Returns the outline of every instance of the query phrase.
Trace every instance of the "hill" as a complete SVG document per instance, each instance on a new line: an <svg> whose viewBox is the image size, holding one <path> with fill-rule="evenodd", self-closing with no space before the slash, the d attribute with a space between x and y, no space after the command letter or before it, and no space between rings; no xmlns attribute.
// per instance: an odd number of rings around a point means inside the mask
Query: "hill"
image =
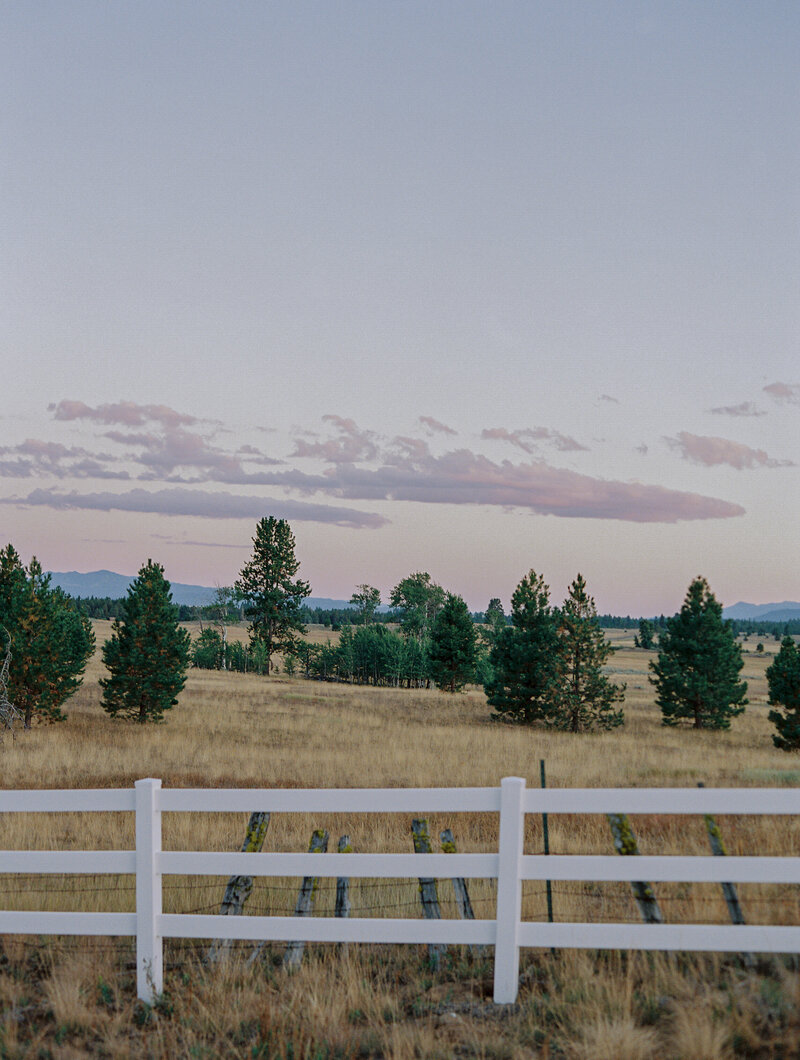
<svg viewBox="0 0 800 1060"><path fill-rule="evenodd" d="M745 602L739 602L723 609L723 617L727 619L767 621L785 621L800 618L800 602L788 601L777 603L770 603L758 605Z"/></svg>
<svg viewBox="0 0 800 1060"><path fill-rule="evenodd" d="M50 572L53 586L59 587L71 596L77 598L93 597L118 599L125 596L134 576L128 576L107 570L98 570L85 573L75 572ZM204 606L212 601L215 589L207 586L171 582L173 603L191 606ZM352 607L349 601L326 598L320 598L311 596L305 602L308 607L328 609L343 609Z"/></svg>

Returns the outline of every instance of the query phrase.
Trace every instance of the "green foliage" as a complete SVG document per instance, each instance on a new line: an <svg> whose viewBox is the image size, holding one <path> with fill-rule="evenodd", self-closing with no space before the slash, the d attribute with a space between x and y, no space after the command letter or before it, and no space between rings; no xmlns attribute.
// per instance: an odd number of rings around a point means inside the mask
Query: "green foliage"
<svg viewBox="0 0 800 1060"><path fill-rule="evenodd" d="M300 565L295 556L295 539L286 520L270 517L259 520L253 540L253 555L243 568L235 585L236 591L245 602L245 614L250 620L249 629L253 651L261 644L260 652L266 652L266 663L259 663L269 674L272 654L280 650L291 651L296 633L304 631L300 610L303 599L310 594L310 584L300 579L293 580Z"/></svg>
<svg viewBox="0 0 800 1060"><path fill-rule="evenodd" d="M431 638L430 661L432 678L439 687L454 693L474 679L477 645L477 633L465 601L456 594L448 593L444 605L435 619Z"/></svg>
<svg viewBox="0 0 800 1060"><path fill-rule="evenodd" d="M732 718L745 710L747 683L737 679L743 665L741 650L730 623L723 621L721 605L716 600L705 579L698 577L690 585L680 612L667 621L665 630L660 635L658 660L649 664L652 674L650 681L655 687L664 725L676 725L688 720L697 729L728 729Z"/></svg>
<svg viewBox="0 0 800 1060"><path fill-rule="evenodd" d="M485 686L488 701L495 711L494 717L521 723L548 722L553 719L559 687L563 684L564 659L556 618L549 601L549 589L542 577L531 570L517 586L511 601L511 625L500 630L490 652L491 677Z"/></svg>
<svg viewBox="0 0 800 1060"><path fill-rule="evenodd" d="M581 732L596 728L608 730L624 723L623 709L614 710L614 704L624 701L625 685L614 684L603 674L602 668L613 651L600 628L594 601L587 593L585 580L579 573L570 587L568 596L559 614L559 632L565 663L564 680L559 690L552 725L573 732Z"/></svg>
<svg viewBox="0 0 800 1060"><path fill-rule="evenodd" d="M429 684L431 677L429 640L407 640L380 623L367 626L344 626L338 644L312 645L304 641L298 642L287 657L287 667L290 659L293 673L301 667L306 677L319 680L334 681L389 687L418 687Z"/></svg>
<svg viewBox="0 0 800 1060"><path fill-rule="evenodd" d="M484 617L486 624L494 631L501 629L507 624L504 609L500 598L492 598L487 606Z"/></svg>
<svg viewBox="0 0 800 1060"><path fill-rule="evenodd" d="M553 727L575 732L612 728L623 723L625 714L614 706L623 700L625 687L614 684L603 674L602 668L613 650L601 630L594 602L587 593L584 578L578 575L561 610L551 608L548 587L541 576L532 571L520 582L512 598L511 626L499 629L493 639L484 686L489 703L495 708L495 717L525 723L540 722Z"/></svg>
<svg viewBox="0 0 800 1060"><path fill-rule="evenodd" d="M769 705L783 708L784 713L778 710L770 710L768 718L776 726L778 733L773 735L773 742L776 747L786 751L800 750L800 652L792 637L786 637L782 642L781 647L774 661L766 670L769 692Z"/></svg>
<svg viewBox="0 0 800 1060"><path fill-rule="evenodd" d="M444 603L445 595L444 590L432 580L428 572L415 572L399 582L392 591L390 600L391 605L399 610L399 621L405 637L421 640L430 635L436 616Z"/></svg>
<svg viewBox="0 0 800 1060"><path fill-rule="evenodd" d="M363 583L357 586L351 597L350 603L356 606L360 622L364 625L368 625L373 620L375 613L381 602L380 590L367 584Z"/></svg>
<svg viewBox="0 0 800 1060"><path fill-rule="evenodd" d="M43 573L41 566L34 556L26 570L15 548L10 544L0 554L0 645L4 656L8 639L12 653L8 685L8 698L23 715L25 728L30 728L34 717L50 722L65 720L61 706L80 686L87 662L94 648L94 637L89 619L77 610L73 601L59 589L50 587L50 576Z"/></svg>
<svg viewBox="0 0 800 1060"><path fill-rule="evenodd" d="M639 620L638 635L635 639L635 646L648 650L652 649L655 645L655 627L653 621L643 618Z"/></svg>
<svg viewBox="0 0 800 1060"><path fill-rule="evenodd" d="M221 669L223 665L224 653L224 647L222 636L216 629L206 628L201 631L198 637L191 645L190 657L191 663L194 667L205 669Z"/></svg>
<svg viewBox="0 0 800 1060"><path fill-rule="evenodd" d="M128 590L124 617L113 622L112 637L102 646L103 659L110 676L99 681L103 692L102 707L113 717L131 718L141 723L163 720L163 713L177 704L177 697L184 686L189 659L189 633L178 625L177 610L171 603L170 583L164 578L163 566L148 560Z"/></svg>

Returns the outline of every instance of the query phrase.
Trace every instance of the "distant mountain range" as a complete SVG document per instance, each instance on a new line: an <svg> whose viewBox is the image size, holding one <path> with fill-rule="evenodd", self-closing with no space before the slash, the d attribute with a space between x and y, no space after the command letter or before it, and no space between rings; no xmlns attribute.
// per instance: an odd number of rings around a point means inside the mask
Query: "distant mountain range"
<svg viewBox="0 0 800 1060"><path fill-rule="evenodd" d="M125 596L134 576L126 576L109 570L99 570L87 573L71 572L50 572L52 585L60 588L71 596L77 598L93 597L118 599ZM214 587L171 582L173 603L191 606L202 606L211 602L215 592ZM305 602L306 606L327 609L351 608L349 601L326 598L309 597Z"/></svg>
<svg viewBox="0 0 800 1060"><path fill-rule="evenodd" d="M106 570L85 573L73 572L51 572L52 584L61 588L70 595L77 598L90 597L108 597L116 599L125 596L133 577ZM733 619L783 622L800 618L800 602L785 601L780 603L756 604L740 602L723 609L723 617ZM212 587L171 582L173 602L193 606L202 606L211 602L215 591ZM328 609L344 609L352 606L348 600L325 598L311 596L305 602L307 606ZM386 610L385 604L380 610Z"/></svg>
<svg viewBox="0 0 800 1060"><path fill-rule="evenodd" d="M723 617L728 619L753 620L771 622L783 622L795 619L800 619L800 602L785 601L783 602L758 605L745 602L739 602L723 609Z"/></svg>

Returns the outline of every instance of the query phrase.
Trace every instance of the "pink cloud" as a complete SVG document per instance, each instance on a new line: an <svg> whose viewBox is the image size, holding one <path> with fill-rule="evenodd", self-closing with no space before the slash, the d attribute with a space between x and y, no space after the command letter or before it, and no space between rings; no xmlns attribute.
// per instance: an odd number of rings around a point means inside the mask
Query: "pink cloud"
<svg viewBox="0 0 800 1060"><path fill-rule="evenodd" d="M374 460L379 454L378 446L373 432L358 428L353 420L330 414L323 417L323 421L331 423L338 432L338 436L321 442L304 439L297 439L292 457L321 459L334 464Z"/></svg>
<svg viewBox="0 0 800 1060"><path fill-rule="evenodd" d="M782 461L769 457L764 450L752 448L741 443L719 437L695 435L687 432L680 432L677 438L666 438L667 442L679 451L684 458L706 466L728 465L739 470L765 467L769 468L795 466L792 461Z"/></svg>
<svg viewBox="0 0 800 1060"><path fill-rule="evenodd" d="M432 417L428 416L420 416L419 421L423 426L427 428L430 433L441 433L454 436L457 435L457 431Z"/></svg>
<svg viewBox="0 0 800 1060"><path fill-rule="evenodd" d="M280 500L256 496L235 495L225 492L214 492L176 488L153 491L136 488L123 493L102 492L86 493L60 493L50 489L38 489L23 497L1 499L0 504L20 506L37 506L60 510L124 511L173 516L190 516L204 518L257 519L269 514L285 519L326 523L352 528L378 528L387 524L388 520L379 515L353 509L286 499Z"/></svg>
<svg viewBox="0 0 800 1060"><path fill-rule="evenodd" d="M328 468L323 475L311 476L296 470L275 474L273 482L289 488L325 493L348 500L388 500L440 504L486 505L526 509L536 513L575 518L619 519L624 521L673 523L684 520L728 518L745 514L740 505L716 498L650 485L599 479L538 461L516 464L506 461L497 463L463 448L437 458L429 453L418 456L397 452L392 463L373 470L349 464Z"/></svg>
<svg viewBox="0 0 800 1060"><path fill-rule="evenodd" d="M780 403L800 404L800 384L788 384L781 382L776 382L763 387L763 391L768 394L776 401Z"/></svg>
<svg viewBox="0 0 800 1060"><path fill-rule="evenodd" d="M481 434L481 438L487 440L501 440L506 441L527 453L532 454L537 447L531 443L538 441L548 441L553 443L559 451L588 451L587 447L578 442L574 438L562 434L545 427L537 427L510 431L505 428L498 428L484 429Z"/></svg>
<svg viewBox="0 0 800 1060"><path fill-rule="evenodd" d="M766 415L765 411L759 410L753 402L743 402L737 405L717 407L710 409L710 413L737 417L754 417Z"/></svg>
<svg viewBox="0 0 800 1060"><path fill-rule="evenodd" d="M63 400L56 404L49 405L48 409L54 413L54 419L67 421L85 419L104 424L120 424L126 426L140 426L148 422L159 422L165 427L174 427L198 423L197 417L180 413L168 406L148 404L144 405L126 401L110 404L104 404L93 408L81 401Z"/></svg>

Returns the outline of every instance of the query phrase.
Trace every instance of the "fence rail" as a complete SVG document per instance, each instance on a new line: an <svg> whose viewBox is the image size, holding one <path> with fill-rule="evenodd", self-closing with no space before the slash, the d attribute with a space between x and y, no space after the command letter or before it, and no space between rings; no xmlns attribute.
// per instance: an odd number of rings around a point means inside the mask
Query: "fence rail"
<svg viewBox="0 0 800 1060"><path fill-rule="evenodd" d="M495 947L494 1001L511 1004L517 997L520 947L596 948L738 952L800 952L800 926L525 922L520 918L523 880L737 882L800 884L800 857L777 857L525 855L522 848L526 813L729 814L800 814L800 789L532 789L527 792L523 778L504 778L499 788L295 790L245 789L162 789L160 779L139 780L132 789L0 791L0 812L136 812L136 849L132 851L0 851L0 873L130 874L135 877L136 913L0 911L0 933L24 934L136 936L138 997L151 1001L163 990L163 938L491 945ZM499 852L478 854L230 853L161 850L161 819L164 812L232 812L236 811L354 813L486 812L499 814ZM496 910L493 919L449 920L166 914L162 911L163 875L233 875L386 878L452 877L497 879Z"/></svg>

